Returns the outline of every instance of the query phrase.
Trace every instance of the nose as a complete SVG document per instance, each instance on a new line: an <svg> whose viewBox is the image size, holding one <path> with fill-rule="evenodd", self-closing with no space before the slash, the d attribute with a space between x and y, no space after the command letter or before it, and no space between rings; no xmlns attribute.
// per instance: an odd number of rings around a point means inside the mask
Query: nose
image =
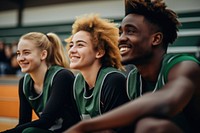
<svg viewBox="0 0 200 133"><path fill-rule="evenodd" d="M74 44L73 46L70 47L68 51L68 55L71 53L75 53L76 52L76 48Z"/></svg>
<svg viewBox="0 0 200 133"><path fill-rule="evenodd" d="M120 35L118 40L119 42L122 41L126 41L127 40L127 36L123 33L120 34L122 35Z"/></svg>
<svg viewBox="0 0 200 133"><path fill-rule="evenodd" d="M25 57L22 55L17 55L17 62L19 63L21 61L25 60Z"/></svg>

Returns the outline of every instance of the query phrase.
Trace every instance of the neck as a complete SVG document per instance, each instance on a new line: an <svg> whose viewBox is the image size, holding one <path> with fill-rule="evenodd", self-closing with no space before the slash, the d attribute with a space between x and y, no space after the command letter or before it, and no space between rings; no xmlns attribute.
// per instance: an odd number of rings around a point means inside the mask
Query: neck
<svg viewBox="0 0 200 133"><path fill-rule="evenodd" d="M43 84L46 72L47 72L48 67L45 65L41 65L38 69L31 73L30 74L30 75L34 82L34 88L37 89L41 90L43 88Z"/></svg>
<svg viewBox="0 0 200 133"><path fill-rule="evenodd" d="M139 72L143 78L144 79L148 81L154 82L156 81L160 71L162 63L163 57L164 54L161 54L154 56L145 64L140 64L136 65L137 68Z"/></svg>
<svg viewBox="0 0 200 133"><path fill-rule="evenodd" d="M98 66L92 67L91 67L87 70L83 71L85 70L81 70L81 72L90 89L94 87L95 85L97 76L99 71L101 67L99 64Z"/></svg>

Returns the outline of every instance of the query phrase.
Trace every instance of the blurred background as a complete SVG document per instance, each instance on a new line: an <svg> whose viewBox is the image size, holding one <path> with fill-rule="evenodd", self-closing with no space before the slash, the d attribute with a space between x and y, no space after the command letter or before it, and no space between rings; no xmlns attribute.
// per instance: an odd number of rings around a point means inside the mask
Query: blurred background
<svg viewBox="0 0 200 133"><path fill-rule="evenodd" d="M14 45L11 43L16 43L21 35L33 31L38 31L46 33L49 32L53 32L59 35L64 44L64 39L70 35L71 31L71 26L76 16L87 13L99 13L102 17L112 19L117 23L119 23L124 15L124 0L61 0L0 0L0 41L9 45ZM170 49L169 48L169 52L186 52L191 53L197 52L196 47L191 46L198 46L200 42L200 0L165 0L168 7L176 11L179 16L179 19L182 23L182 27L180 27L179 38L172 46L184 46L186 47L181 47ZM194 54L199 57L198 53Z"/></svg>
<svg viewBox="0 0 200 133"><path fill-rule="evenodd" d="M26 33L35 31L44 33L53 32L57 34L61 39L64 46L65 44L64 39L71 35L71 27L74 20L77 16L87 13L99 13L101 17L111 19L116 23L120 23L124 15L124 0L0 0L0 109L0 131L12 127L17 123L18 111L18 105L19 107L17 90L18 82L19 78L23 75L20 71L19 67L16 63L16 59L15 54L18 41L21 35ZM200 0L165 0L167 6L175 11L178 15L179 19L182 24L178 33L178 39L169 47L168 52L171 53L186 53L191 54L195 56L200 60ZM33 119L37 118L33 115Z"/></svg>

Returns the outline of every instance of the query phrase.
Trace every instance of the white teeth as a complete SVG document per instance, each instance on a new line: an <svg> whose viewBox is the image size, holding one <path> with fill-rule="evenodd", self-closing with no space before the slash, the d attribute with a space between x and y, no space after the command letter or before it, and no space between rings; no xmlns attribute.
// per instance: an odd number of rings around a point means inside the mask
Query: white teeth
<svg viewBox="0 0 200 133"><path fill-rule="evenodd" d="M128 48L126 47L122 47L121 49L120 47L120 52L128 50Z"/></svg>
<svg viewBox="0 0 200 133"><path fill-rule="evenodd" d="M71 57L71 59L80 59L77 57Z"/></svg>
<svg viewBox="0 0 200 133"><path fill-rule="evenodd" d="M71 57L70 60L71 62L75 61L79 59L78 57Z"/></svg>

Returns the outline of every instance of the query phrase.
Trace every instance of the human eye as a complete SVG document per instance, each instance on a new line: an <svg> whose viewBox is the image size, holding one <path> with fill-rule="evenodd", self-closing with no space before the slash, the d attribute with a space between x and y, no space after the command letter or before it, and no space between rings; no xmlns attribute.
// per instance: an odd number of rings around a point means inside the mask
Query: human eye
<svg viewBox="0 0 200 133"><path fill-rule="evenodd" d="M122 32L123 34L122 30L119 30L119 36L121 36Z"/></svg>
<svg viewBox="0 0 200 133"><path fill-rule="evenodd" d="M16 55L19 56L20 56L20 52L16 52Z"/></svg>
<svg viewBox="0 0 200 133"><path fill-rule="evenodd" d="M30 51L24 51L23 54L25 55L29 55L30 53Z"/></svg>
<svg viewBox="0 0 200 133"><path fill-rule="evenodd" d="M123 27L119 26L119 36L121 36L122 32L122 28Z"/></svg>
<svg viewBox="0 0 200 133"><path fill-rule="evenodd" d="M69 45L69 49L73 47L73 43L70 43Z"/></svg>
<svg viewBox="0 0 200 133"><path fill-rule="evenodd" d="M83 47L84 45L84 44L80 42L78 43L77 44L78 47Z"/></svg>
<svg viewBox="0 0 200 133"><path fill-rule="evenodd" d="M128 28L127 31L128 34L133 34L137 31L133 28Z"/></svg>

